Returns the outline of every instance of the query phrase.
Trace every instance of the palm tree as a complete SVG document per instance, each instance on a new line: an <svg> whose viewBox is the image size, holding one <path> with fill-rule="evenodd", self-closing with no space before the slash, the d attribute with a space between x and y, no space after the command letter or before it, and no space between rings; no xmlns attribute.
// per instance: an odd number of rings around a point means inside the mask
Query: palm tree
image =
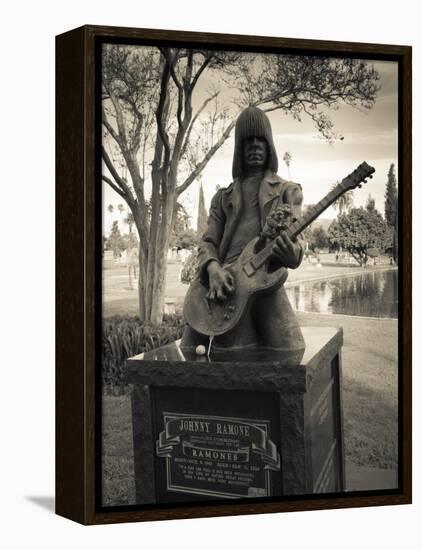
<svg viewBox="0 0 422 550"><path fill-rule="evenodd" d="M283 157L283 159L287 166L288 172L288 177L291 182L290 164L292 159L292 156L290 152L286 152Z"/></svg>
<svg viewBox="0 0 422 550"><path fill-rule="evenodd" d="M367 200L366 204L366 208L369 212L373 212L375 209L375 199L371 196L373 195L369 194Z"/></svg>
<svg viewBox="0 0 422 550"><path fill-rule="evenodd" d="M128 213L126 217L123 221L129 226L129 234L133 233L132 232L132 229L134 222L133 212L128 212Z"/></svg>
<svg viewBox="0 0 422 550"><path fill-rule="evenodd" d="M342 194L333 204L334 209L338 210L340 216L344 212L348 212L352 208L353 204L353 189ZM331 186L333 190L340 182L338 181Z"/></svg>

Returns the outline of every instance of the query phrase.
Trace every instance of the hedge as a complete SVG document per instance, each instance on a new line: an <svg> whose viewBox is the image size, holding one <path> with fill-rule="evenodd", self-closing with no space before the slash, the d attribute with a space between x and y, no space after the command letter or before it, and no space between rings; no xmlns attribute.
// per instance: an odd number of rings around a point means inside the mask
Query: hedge
<svg viewBox="0 0 422 550"><path fill-rule="evenodd" d="M126 387L124 371L124 365L127 358L164 345L181 338L183 332L184 324L182 317L178 315L165 316L161 325L154 325L140 321L138 316L121 316L117 315L103 320L102 333L102 376L103 392L110 394L120 394Z"/></svg>

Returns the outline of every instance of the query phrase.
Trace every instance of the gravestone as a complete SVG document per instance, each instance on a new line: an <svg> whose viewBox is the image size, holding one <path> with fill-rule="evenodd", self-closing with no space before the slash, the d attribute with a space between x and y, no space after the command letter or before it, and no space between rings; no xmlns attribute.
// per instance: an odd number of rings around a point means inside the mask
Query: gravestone
<svg viewBox="0 0 422 550"><path fill-rule="evenodd" d="M127 380L132 386L132 413L136 487L136 504L143 504L241 498L249 498L341 492L345 490L341 393L341 361L342 329L305 327L303 331L306 347L303 358L260 349L212 353L210 358L182 351L177 342L127 360Z"/></svg>

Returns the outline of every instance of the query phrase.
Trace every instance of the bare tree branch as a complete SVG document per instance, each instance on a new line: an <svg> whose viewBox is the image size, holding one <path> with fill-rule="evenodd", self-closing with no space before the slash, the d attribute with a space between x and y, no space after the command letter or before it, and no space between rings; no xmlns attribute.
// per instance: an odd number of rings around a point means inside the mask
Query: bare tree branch
<svg viewBox="0 0 422 550"><path fill-rule="evenodd" d="M117 98L114 93L115 92L110 91L110 99L112 103L115 110L116 115L116 119L120 141L120 142L127 150L128 144L126 131L126 127L121 107Z"/></svg>
<svg viewBox="0 0 422 550"><path fill-rule="evenodd" d="M185 72L183 79L183 88L178 90L178 109L177 113L178 121L178 128L173 148L173 152L170 167L169 188L174 191L176 184L178 167L181 156L182 147L186 132L192 117L192 95L191 82L193 63L193 51L188 49L187 56L187 62ZM181 115L182 111L184 111L183 118Z"/></svg>
<svg viewBox="0 0 422 550"><path fill-rule="evenodd" d="M181 154L181 158L185 155L187 147L189 143L191 133L196 121L201 113L203 112L208 104L219 95L220 92L216 92L205 100L202 104L198 109L196 113L192 119L186 133L184 143L182 147Z"/></svg>
<svg viewBox="0 0 422 550"><path fill-rule="evenodd" d="M112 182L112 180L103 174L101 175L102 179L118 194L126 201L128 201L128 198L124 192L116 185Z"/></svg>
<svg viewBox="0 0 422 550"><path fill-rule="evenodd" d="M191 87L192 91L194 89L196 85L199 78L210 62L214 56L215 55L211 54L209 56L205 58L205 60L199 68L192 80Z"/></svg>
<svg viewBox="0 0 422 550"><path fill-rule="evenodd" d="M170 74L170 69L169 64L165 60L161 79L160 92L160 97L158 105L156 112L156 118L158 131L164 148L164 165L168 166L171 153L171 150L168 136L165 127L164 115L166 101L168 101L168 85Z"/></svg>
<svg viewBox="0 0 422 550"><path fill-rule="evenodd" d="M125 193L127 202L133 204L135 203L135 199L130 188L125 180L121 177L120 177L115 168L113 163L104 147L102 147L101 150L103 159L107 167L110 172L116 183L122 190Z"/></svg>
<svg viewBox="0 0 422 550"><path fill-rule="evenodd" d="M183 86L176 74L175 67L177 63L179 57L177 51L173 54L172 50L169 48L160 48L160 50L164 55L169 68L170 74L178 90L177 98L178 102L177 113L177 118L179 127L183 126L182 125L183 101L184 90Z"/></svg>
<svg viewBox="0 0 422 550"><path fill-rule="evenodd" d="M102 122L104 126L116 142L119 146L120 145L120 141L119 136L110 123L107 118L105 110L103 105L102 110Z"/></svg>
<svg viewBox="0 0 422 550"><path fill-rule="evenodd" d="M178 196L186 190L201 173L209 161L216 152L223 144L228 138L236 122L235 118L228 126L223 133L219 139L208 151L201 160L196 166L192 173L187 177L183 183L176 188L176 192L177 196Z"/></svg>

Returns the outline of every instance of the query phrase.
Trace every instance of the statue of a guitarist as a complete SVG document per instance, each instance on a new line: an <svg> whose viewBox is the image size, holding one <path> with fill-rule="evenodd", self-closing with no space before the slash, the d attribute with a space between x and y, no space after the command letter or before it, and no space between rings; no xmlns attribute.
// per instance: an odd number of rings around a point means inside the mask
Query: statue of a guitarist
<svg viewBox="0 0 422 550"><path fill-rule="evenodd" d="M278 162L269 119L263 111L250 106L239 115L235 129L235 146L232 171L233 181L227 188L220 189L214 197L211 204L207 230L203 236L199 252L199 279L206 290L206 302L211 316L213 307L225 307L223 318L227 319L236 314L236 306L232 299L237 290L233 275L225 266L236 261L249 242L263 234L268 228L269 213L277 207L279 213L284 205L290 205L289 212L293 220L300 216L303 197L300 185L284 180L277 175ZM231 330L222 334L215 334L214 348L239 348L258 345L280 350L292 351L304 348L304 340L294 312L283 287L279 285L273 291L260 293L248 306ZM281 267L295 269L300 265L303 257L303 248L299 241L282 232L271 242L271 271ZM182 340L182 347L191 348L203 344L208 347L209 336L213 331L205 329L200 333L187 324ZM195 308L195 296L188 305L188 317L203 316L203 308ZM200 324L208 323L206 315Z"/></svg>

